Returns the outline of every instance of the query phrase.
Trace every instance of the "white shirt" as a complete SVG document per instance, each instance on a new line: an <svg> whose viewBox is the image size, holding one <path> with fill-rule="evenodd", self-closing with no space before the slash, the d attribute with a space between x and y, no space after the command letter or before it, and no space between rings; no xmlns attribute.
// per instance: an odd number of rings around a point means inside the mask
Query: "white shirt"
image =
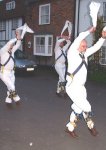
<svg viewBox="0 0 106 150"><path fill-rule="evenodd" d="M2 65L5 64L10 56L10 54L8 52L10 44L14 43L16 40L17 39L13 39L9 41L4 47L0 49L0 56L1 62L0 62ZM14 68L14 62L12 58L11 58L8 63L4 66L4 69L11 70ZM19 48L21 44L21 40L18 40L15 46L13 46L12 50L12 54L11 54L14 59L14 52Z"/></svg>
<svg viewBox="0 0 106 150"><path fill-rule="evenodd" d="M77 67L81 64L82 60L80 56L79 57L79 53L78 49L82 40L86 38L85 37L89 35L91 33L88 31L84 32L83 32L79 34L79 35L74 41L70 47L68 51L67 57L68 61L68 68L67 72L72 73L76 70ZM73 79L73 82L71 77L67 75L66 79L69 84L70 84L72 80L72 82L80 85L84 85L86 81L87 74L87 70L84 64L80 69L75 75ZM100 49L100 48L103 44L105 40L104 38L103 40L102 36L95 45L89 48L87 48L85 53L84 54L86 63L88 64L88 57Z"/></svg>
<svg viewBox="0 0 106 150"><path fill-rule="evenodd" d="M64 54L65 54L65 56L67 55L67 50L71 42L70 40L65 41L68 43L62 48L59 46L59 43L56 49L55 49L55 60L56 60L56 63L59 63L59 64L65 64L66 59L65 59L64 55L62 54L62 51L63 51ZM58 60L56 60L62 54L62 56ZM63 50L61 51L61 50Z"/></svg>

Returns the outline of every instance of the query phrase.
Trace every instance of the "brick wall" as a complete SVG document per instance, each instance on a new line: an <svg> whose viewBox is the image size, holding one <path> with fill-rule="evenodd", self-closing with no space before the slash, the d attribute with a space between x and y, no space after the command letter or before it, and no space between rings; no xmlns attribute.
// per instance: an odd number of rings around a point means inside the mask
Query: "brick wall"
<svg viewBox="0 0 106 150"><path fill-rule="evenodd" d="M43 1L45 0L39 0L41 1L36 1L38 2L31 4L33 5L30 5L31 10L28 12L28 16L29 16L31 17L27 17L27 21L30 25L31 23L32 28L34 29L36 34L39 34L40 32L45 33L45 32L52 33L55 35L59 35L61 31L66 20L70 20L73 24L74 22L74 6L75 0L47 0ZM47 4L50 3L51 5L51 20L50 25L39 25L39 5ZM32 16L32 20L31 18Z"/></svg>
<svg viewBox="0 0 106 150"><path fill-rule="evenodd" d="M5 0L1 2L0 3L0 19L3 20L7 19L21 17L19 16L24 17L25 15L25 11L26 11L25 7L24 2L23 0L15 0L16 5L15 9L11 10L8 10L7 12L6 7L6 3L11 2L11 0Z"/></svg>
<svg viewBox="0 0 106 150"><path fill-rule="evenodd" d="M53 34L53 40L54 44L53 48L54 50L56 36L60 35L62 29L66 20L68 20L72 22L74 25L74 20L75 4L75 0L38 0L38 1L31 3L30 3L26 16L26 21L30 27L34 30L36 35L43 34ZM46 25L39 25L39 5L47 4L50 3L51 7L51 9L50 24ZM51 63L53 61L54 57L54 55L52 59L51 57L45 58L45 62ZM41 62L42 58L41 56L38 58L38 56L36 57L40 60L39 62ZM32 46L33 44L33 37L30 37L30 40L32 40ZM26 36L26 41L29 41L28 36ZM33 48L30 49L33 50ZM27 50L27 47L26 48ZM44 61L44 58L43 59Z"/></svg>

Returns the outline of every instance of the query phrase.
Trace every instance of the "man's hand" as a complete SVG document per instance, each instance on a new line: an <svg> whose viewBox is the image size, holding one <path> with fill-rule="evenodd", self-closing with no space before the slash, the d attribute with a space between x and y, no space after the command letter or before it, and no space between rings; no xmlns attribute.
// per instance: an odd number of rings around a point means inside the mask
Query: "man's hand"
<svg viewBox="0 0 106 150"><path fill-rule="evenodd" d="M15 33L17 40L21 40L21 38L20 31L18 30L16 30Z"/></svg>
<svg viewBox="0 0 106 150"><path fill-rule="evenodd" d="M102 31L102 38L106 39L106 31Z"/></svg>
<svg viewBox="0 0 106 150"><path fill-rule="evenodd" d="M66 36L62 35L61 37L66 40L71 40L71 36Z"/></svg>
<svg viewBox="0 0 106 150"><path fill-rule="evenodd" d="M91 27L89 30L90 33L92 33L96 31L96 27Z"/></svg>

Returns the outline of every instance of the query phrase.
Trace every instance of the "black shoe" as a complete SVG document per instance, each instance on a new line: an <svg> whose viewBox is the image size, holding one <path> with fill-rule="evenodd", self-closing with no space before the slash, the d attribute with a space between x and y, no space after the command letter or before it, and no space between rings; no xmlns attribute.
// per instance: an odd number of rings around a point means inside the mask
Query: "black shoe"
<svg viewBox="0 0 106 150"><path fill-rule="evenodd" d="M65 131L67 133L70 135L72 136L70 137L77 138L78 138L78 136L75 132L74 129L72 132L67 129L69 128L66 128Z"/></svg>
<svg viewBox="0 0 106 150"><path fill-rule="evenodd" d="M88 129L90 132L92 136L97 136L98 134L97 130L95 128L89 129L88 127Z"/></svg>

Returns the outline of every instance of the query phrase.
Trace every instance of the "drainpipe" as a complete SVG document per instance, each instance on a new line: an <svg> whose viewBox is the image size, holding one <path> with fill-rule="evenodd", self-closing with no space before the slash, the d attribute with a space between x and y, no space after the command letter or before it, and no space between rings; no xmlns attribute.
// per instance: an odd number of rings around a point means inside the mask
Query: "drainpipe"
<svg viewBox="0 0 106 150"><path fill-rule="evenodd" d="M76 0L76 4L75 17L75 31L74 38L76 38L78 36L79 32L79 22L80 8L80 0Z"/></svg>

